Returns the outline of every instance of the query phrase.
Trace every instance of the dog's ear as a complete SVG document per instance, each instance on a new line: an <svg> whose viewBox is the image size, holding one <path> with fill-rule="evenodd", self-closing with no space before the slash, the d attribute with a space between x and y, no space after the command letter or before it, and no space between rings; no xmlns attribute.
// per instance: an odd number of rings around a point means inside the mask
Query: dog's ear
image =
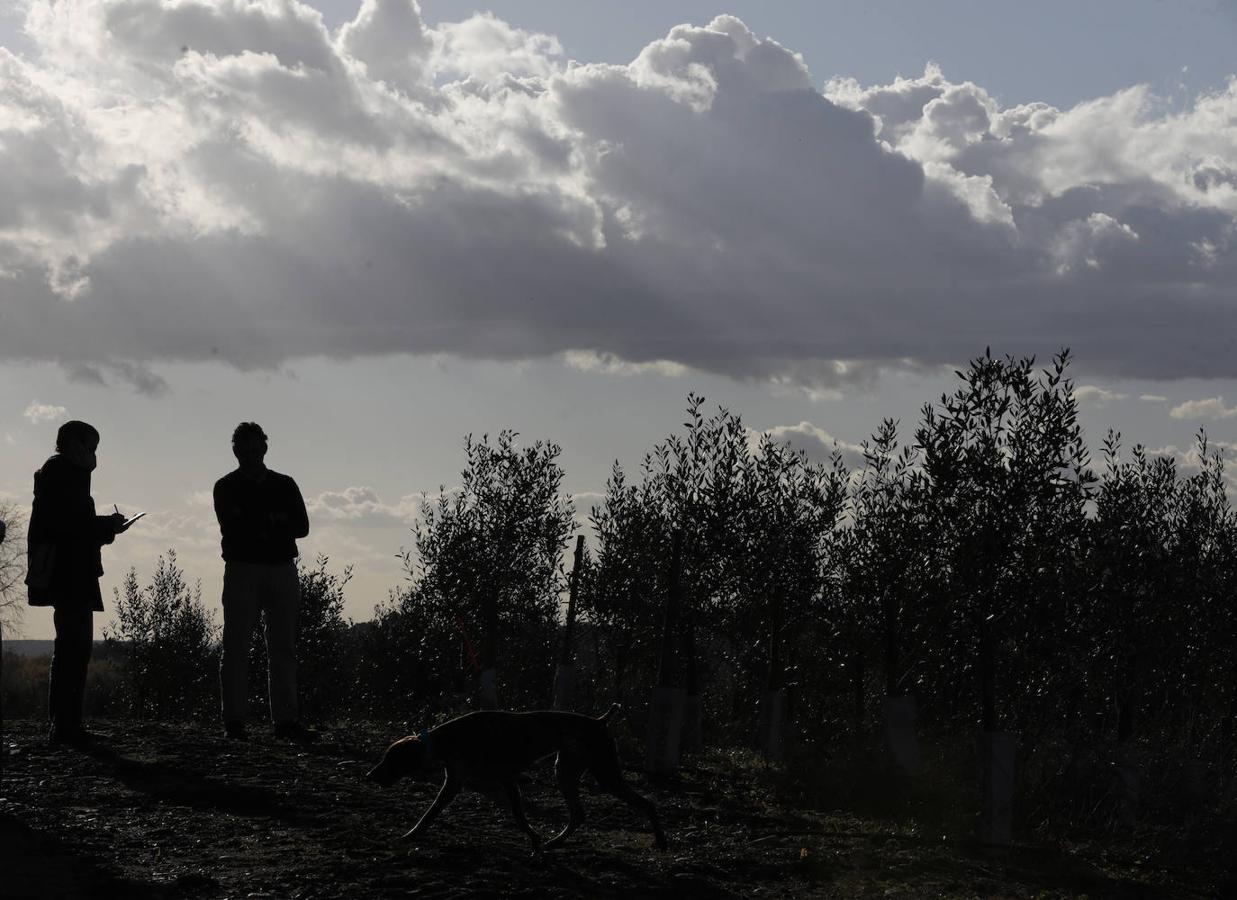
<svg viewBox="0 0 1237 900"><path fill-rule="evenodd" d="M418 770L422 767L425 755L425 746L418 735L410 735L397 741L388 748L387 755L401 774L410 774Z"/></svg>
<svg viewBox="0 0 1237 900"><path fill-rule="evenodd" d="M389 745L378 765L368 772L366 778L384 784L390 784L407 774L414 772L419 766L423 753L416 736L409 736L398 740Z"/></svg>

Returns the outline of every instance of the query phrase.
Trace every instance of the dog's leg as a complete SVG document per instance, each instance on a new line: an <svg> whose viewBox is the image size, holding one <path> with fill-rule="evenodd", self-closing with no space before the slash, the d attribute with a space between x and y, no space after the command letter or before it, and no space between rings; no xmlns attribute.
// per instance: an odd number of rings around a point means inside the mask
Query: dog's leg
<svg viewBox="0 0 1237 900"><path fill-rule="evenodd" d="M599 780L601 787L636 810L642 813L650 820L655 836L655 842L658 849L664 851L668 848L667 840L658 818L655 805L621 780L615 783L603 782Z"/></svg>
<svg viewBox="0 0 1237 900"><path fill-rule="evenodd" d="M566 803L569 815L568 822L560 832L545 844L546 850L561 845L571 833L575 831L584 820L583 808L579 798L579 779L584 768L574 759L568 758L560 751L555 768L557 782Z"/></svg>
<svg viewBox="0 0 1237 900"><path fill-rule="evenodd" d="M526 818L523 808L521 792L518 783L514 781L508 781L505 786L512 813L517 824L528 836L531 842L533 856L537 855L541 849L541 840L539 836L531 827Z"/></svg>
<svg viewBox="0 0 1237 900"><path fill-rule="evenodd" d="M402 838L412 837L424 832L441 811L459 792L462 786L462 780L452 777L449 772L435 799L420 819Z"/></svg>
<svg viewBox="0 0 1237 900"><path fill-rule="evenodd" d="M617 755L617 750L612 740L602 750L595 755L591 769L600 787L647 817L653 828L657 849L665 851L668 845L667 840L658 818L655 805L630 787L623 778Z"/></svg>

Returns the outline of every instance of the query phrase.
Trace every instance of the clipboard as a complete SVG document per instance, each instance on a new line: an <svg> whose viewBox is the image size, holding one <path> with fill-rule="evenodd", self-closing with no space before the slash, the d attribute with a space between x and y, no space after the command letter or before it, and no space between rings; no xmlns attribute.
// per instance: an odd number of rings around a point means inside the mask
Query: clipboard
<svg viewBox="0 0 1237 900"><path fill-rule="evenodd" d="M132 524L147 514L143 511L136 514L129 518L123 523L123 527L127 528L132 525Z"/></svg>

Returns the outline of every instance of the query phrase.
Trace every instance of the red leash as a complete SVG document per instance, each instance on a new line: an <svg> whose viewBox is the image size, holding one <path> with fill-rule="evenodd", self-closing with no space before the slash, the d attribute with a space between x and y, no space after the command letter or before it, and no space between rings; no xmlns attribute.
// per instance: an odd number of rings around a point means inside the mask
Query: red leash
<svg viewBox="0 0 1237 900"><path fill-rule="evenodd" d="M470 662L475 673L480 674L482 670L478 660L474 646L469 637L461 617L456 617L455 624L457 630L461 633Z"/></svg>

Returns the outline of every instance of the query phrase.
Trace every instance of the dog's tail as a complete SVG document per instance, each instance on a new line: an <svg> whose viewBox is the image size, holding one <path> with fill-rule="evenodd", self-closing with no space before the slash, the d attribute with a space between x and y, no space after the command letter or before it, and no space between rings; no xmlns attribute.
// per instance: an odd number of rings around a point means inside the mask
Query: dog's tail
<svg viewBox="0 0 1237 900"><path fill-rule="evenodd" d="M611 704L610 708L605 713L598 717L598 721L605 723L616 713L621 712L622 708L621 704L616 702Z"/></svg>

